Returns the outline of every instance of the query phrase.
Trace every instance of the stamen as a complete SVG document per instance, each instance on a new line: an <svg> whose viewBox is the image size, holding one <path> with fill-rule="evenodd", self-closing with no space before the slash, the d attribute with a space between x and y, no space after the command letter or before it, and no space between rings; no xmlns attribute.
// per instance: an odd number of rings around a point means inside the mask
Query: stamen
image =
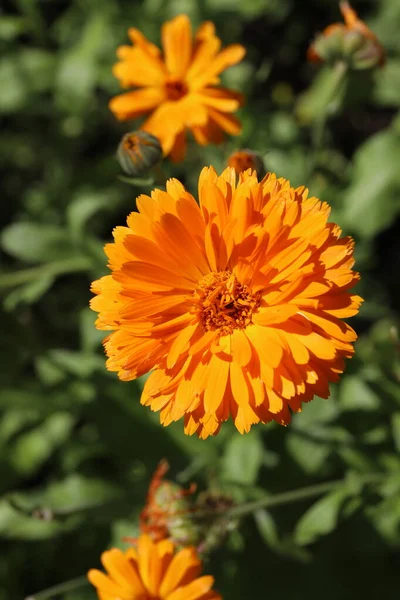
<svg viewBox="0 0 400 600"><path fill-rule="evenodd" d="M259 294L253 294L245 284L241 284L230 270L219 272L211 273L203 277L195 293L196 302L193 308L199 319L205 331L217 331L221 335L231 334L234 329L243 329L251 323L253 313L259 307L260 299Z"/></svg>
<svg viewBox="0 0 400 600"><path fill-rule="evenodd" d="M188 93L188 89L186 84L184 81L173 79L171 79L165 83L168 97L171 100L179 100Z"/></svg>

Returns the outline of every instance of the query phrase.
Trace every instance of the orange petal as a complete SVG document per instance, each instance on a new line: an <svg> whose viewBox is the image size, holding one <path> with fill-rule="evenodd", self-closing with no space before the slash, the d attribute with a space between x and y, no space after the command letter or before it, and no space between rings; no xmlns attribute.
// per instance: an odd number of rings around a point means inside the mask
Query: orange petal
<svg viewBox="0 0 400 600"><path fill-rule="evenodd" d="M188 575L192 575L193 578L197 576L201 568L201 563L193 548L188 547L178 552L173 558L161 583L159 593L161 597L166 598L167 596L169 599L174 591L184 585Z"/></svg>
<svg viewBox="0 0 400 600"><path fill-rule="evenodd" d="M207 367L207 376L204 397L204 408L206 412L215 413L223 401L227 383L229 371L229 362L223 360L212 354Z"/></svg>
<svg viewBox="0 0 400 600"><path fill-rule="evenodd" d="M191 60L192 48L192 37L191 24L187 15L180 15L169 21L163 24L162 31L162 40L164 51L166 66L170 75L179 78L183 78Z"/></svg>
<svg viewBox="0 0 400 600"><path fill-rule="evenodd" d="M231 135L238 135L241 131L242 127L240 121L233 115L223 113L216 110L210 107L208 111L211 119L222 129L227 133Z"/></svg>
<svg viewBox="0 0 400 600"><path fill-rule="evenodd" d="M263 307L259 308L258 311L253 314L253 320L254 324L264 326L275 324L282 323L286 321L293 316L298 312L298 308L295 306L287 304L282 304L282 305Z"/></svg>
<svg viewBox="0 0 400 600"><path fill-rule="evenodd" d="M153 109L165 100L165 94L161 88L151 88L146 88L133 91L114 97L109 103L109 108L119 120L124 120L133 119L146 113Z"/></svg>

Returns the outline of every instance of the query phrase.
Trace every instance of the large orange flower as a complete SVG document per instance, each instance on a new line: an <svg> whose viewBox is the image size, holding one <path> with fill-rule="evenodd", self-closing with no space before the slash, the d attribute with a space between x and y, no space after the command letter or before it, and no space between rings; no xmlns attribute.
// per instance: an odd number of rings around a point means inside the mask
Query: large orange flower
<svg viewBox="0 0 400 600"><path fill-rule="evenodd" d="M221 41L215 34L214 24L206 21L198 30L193 41L190 21L186 15L180 15L162 26L163 53L134 27L128 30L133 46L120 46L117 55L120 60L114 67L114 73L124 88L140 88L113 98L110 103L111 110L119 120L127 120L150 113L142 128L160 139L165 154L171 154L173 160L182 160L185 153L186 141L185 131L189 128L198 143L203 145L222 142L224 132L234 135L241 131L240 122L231 114L237 110L242 101L242 95L222 87L215 87L219 82L219 76L226 68L239 62L245 54L245 49L236 43L220 51Z"/></svg>
<svg viewBox="0 0 400 600"><path fill-rule="evenodd" d="M142 535L138 540L137 549L132 547L124 552L115 548L103 553L101 558L104 568L108 571L107 575L98 570L93 569L88 572L88 580L95 586L100 600L221 600L221 596L212 590L215 579L211 576L200 576L202 565L193 547L188 547L176 553L173 543L167 539L155 543L148 535Z"/></svg>
<svg viewBox="0 0 400 600"><path fill-rule="evenodd" d="M300 411L302 402L311 400L315 394L326 399L329 395L329 382L337 381L344 368L344 358L351 357L356 333L340 319L356 314L362 299L348 291L360 277L353 270L353 240L340 237L341 231L337 225L327 222L330 210L327 204L309 196L305 188L291 188L288 181L269 173L260 183L251 171L242 172L237 183L234 168L228 168L218 177L213 168L204 168L199 179L200 206L178 180L167 181L166 191L154 190L151 197L143 195L137 198L138 213L130 213L127 227L116 227L113 242L105 247L112 274L94 282L92 308L99 312L97 328L115 331L105 341L108 370L117 371L122 380L133 379L153 369L144 387L141 403L159 412L164 425L185 417L185 432L205 437L217 433L222 423L232 416L238 431L247 432L254 423L274 421L285 424L290 421L290 411Z"/></svg>

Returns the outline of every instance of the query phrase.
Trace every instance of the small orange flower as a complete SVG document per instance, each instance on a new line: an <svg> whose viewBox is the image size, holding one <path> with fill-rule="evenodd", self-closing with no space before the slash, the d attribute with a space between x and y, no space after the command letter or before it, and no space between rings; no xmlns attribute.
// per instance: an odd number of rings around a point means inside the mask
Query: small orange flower
<svg viewBox="0 0 400 600"><path fill-rule="evenodd" d="M101 560L107 574L95 569L88 571L89 582L96 588L99 600L189 600L221 600L221 596L211 589L215 579L211 576L200 576L202 564L193 547L187 547L177 552L172 542L168 540L155 542L147 535L143 535L138 539L137 548L130 548L124 552L115 548L102 553Z"/></svg>
<svg viewBox="0 0 400 600"><path fill-rule="evenodd" d="M234 168L228 168L218 177L213 168L204 168L199 179L199 204L178 180L167 181L166 191L154 190L151 197L142 195L137 199L138 213L130 213L127 226L114 229L114 243L105 246L112 273L93 283L94 298L91 305L99 314L97 328L114 331L105 341L108 370L117 371L121 380L131 380L153 369L144 386L141 403L160 413L161 422L165 426L184 417L186 433L206 437L217 433L222 423L231 416L239 432L247 432L254 423L274 421L284 424L290 422L290 410L297 411L315 395L329 397L329 382L338 380L344 368L344 358L351 357L356 333L340 319L356 315L362 299L348 291L360 278L353 270L353 240L340 237L341 229L328 221L330 206L312 197L304 187L293 189L287 180L269 174L259 182L254 171L241 173L238 182Z"/></svg>
<svg viewBox="0 0 400 600"><path fill-rule="evenodd" d="M348 2L345 1L340 3L340 9L344 18L344 23L337 23L329 25L316 39L316 41L309 47L307 57L310 62L322 62L329 59L346 59L351 60L355 68L365 68L379 64L381 67L385 62L385 51L374 32L370 30L366 24L358 18L357 14L351 7Z"/></svg>
<svg viewBox="0 0 400 600"><path fill-rule="evenodd" d="M243 101L240 94L219 86L219 76L226 68L239 62L245 54L245 49L240 44L234 44L220 51L221 41L215 34L215 26L210 22L203 23L198 30L193 41L190 21L187 15L181 15L162 25L163 54L135 28L128 29L133 46L120 46L117 53L120 60L114 67L114 73L124 88L139 88L111 99L110 108L118 119L127 120L151 113L141 128L160 139L165 155L170 154L173 160L178 161L183 159L186 147L186 130L190 130L198 143L202 145L222 142L224 132L235 136L241 129L240 122L231 113L235 112Z"/></svg>

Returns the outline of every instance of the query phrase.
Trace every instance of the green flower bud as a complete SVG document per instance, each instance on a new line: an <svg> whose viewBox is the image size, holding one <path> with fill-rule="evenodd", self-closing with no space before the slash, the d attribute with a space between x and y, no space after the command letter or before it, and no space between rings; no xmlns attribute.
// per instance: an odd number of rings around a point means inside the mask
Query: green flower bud
<svg viewBox="0 0 400 600"><path fill-rule="evenodd" d="M161 146L158 138L147 132L139 130L125 134L121 140L117 152L117 158L122 169L128 176L136 177L144 174L161 161L163 155Z"/></svg>

